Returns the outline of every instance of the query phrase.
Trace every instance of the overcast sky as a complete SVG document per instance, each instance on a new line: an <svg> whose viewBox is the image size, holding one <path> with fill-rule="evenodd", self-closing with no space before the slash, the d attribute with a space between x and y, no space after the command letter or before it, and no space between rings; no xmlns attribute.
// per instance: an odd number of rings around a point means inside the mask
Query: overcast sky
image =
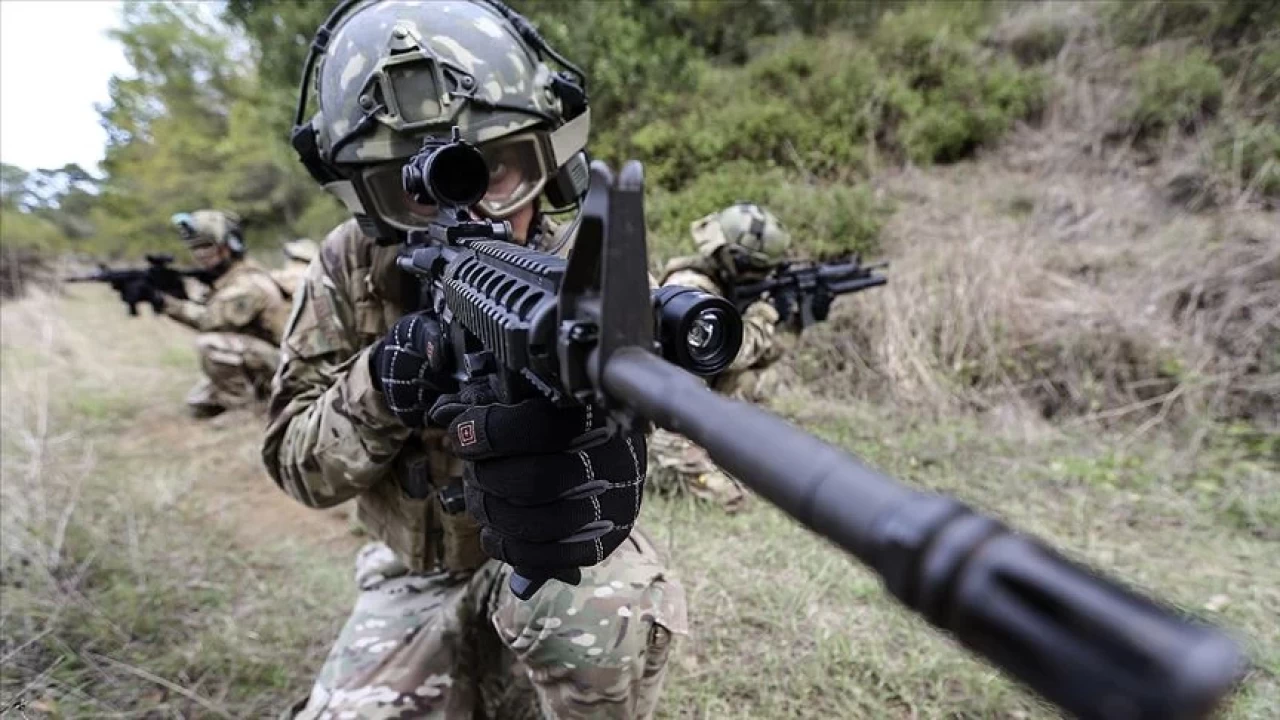
<svg viewBox="0 0 1280 720"><path fill-rule="evenodd" d="M96 174L106 140L93 104L104 102L108 96L108 79L114 74L132 74L118 44L106 37L106 31L119 25L121 3L109 0L0 0L0 161L28 169L56 167L73 162Z"/></svg>

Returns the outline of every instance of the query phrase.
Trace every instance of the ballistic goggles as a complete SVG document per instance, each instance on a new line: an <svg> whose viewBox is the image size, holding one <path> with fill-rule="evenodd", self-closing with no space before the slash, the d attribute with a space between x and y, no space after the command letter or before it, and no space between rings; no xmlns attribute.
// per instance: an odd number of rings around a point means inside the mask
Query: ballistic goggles
<svg viewBox="0 0 1280 720"><path fill-rule="evenodd" d="M512 215L537 197L545 189L548 177L549 151L544 142L544 135L530 131L478 145L489 171L489 190L478 204L478 210L490 218L500 220ZM403 161L377 164L360 171L360 180L363 184L378 216L387 223L401 230L421 229L433 220L436 214L436 207L417 203L404 192L401 176Z"/></svg>

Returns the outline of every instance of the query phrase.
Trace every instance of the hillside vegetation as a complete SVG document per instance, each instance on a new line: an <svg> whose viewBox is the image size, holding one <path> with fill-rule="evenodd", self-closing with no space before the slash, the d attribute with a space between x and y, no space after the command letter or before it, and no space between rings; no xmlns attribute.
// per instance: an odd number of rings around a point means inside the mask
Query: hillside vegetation
<svg viewBox="0 0 1280 720"><path fill-rule="evenodd" d="M911 484L954 494L1241 636L1256 664L1226 718L1280 717L1280 284L1280 5L1250 0L1108 3L921 2L534 0L517 4L592 80L594 154L613 163L635 156L645 162L652 266L690 250L688 223L733 201L754 200L772 208L792 231L797 257L857 252L890 260L888 286L837 301L830 321L807 331L784 369L795 382L772 407ZM262 419L238 413L209 427L181 418L181 395L196 373L186 333L155 320L126 318L105 290L76 286L3 304L3 534L0 713L261 717L304 694L352 600L344 520L302 511L269 483L256 458ZM214 204L243 214L254 250L274 256L277 241L324 234L344 213L309 182L284 143L302 57L328 4L229 0L221 17L202 4L130 4L119 37L139 75L116 80L103 116L112 134L103 171L3 169L2 241L5 279L36 261L51 275L65 252L128 259L147 249L181 250L165 225L170 213ZM643 519L687 586L694 631L673 667L660 717L1054 717L1054 713L898 609L867 574L761 502L730 518L681 498L647 498Z"/></svg>

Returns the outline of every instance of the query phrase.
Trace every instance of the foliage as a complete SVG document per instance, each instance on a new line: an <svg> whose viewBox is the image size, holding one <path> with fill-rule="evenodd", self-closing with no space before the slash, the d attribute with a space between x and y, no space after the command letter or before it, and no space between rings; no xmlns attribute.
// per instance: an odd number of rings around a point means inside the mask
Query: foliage
<svg viewBox="0 0 1280 720"><path fill-rule="evenodd" d="M887 208L863 186L814 182L784 168L771 168L762 172L750 163L735 162L701 175L689 186L678 192L656 189L650 192L647 206L652 260L655 269L659 269L667 259L690 252L689 225L695 220L737 202L749 199L768 207L779 216L792 236L799 252L821 258L853 252L874 253L879 249L878 236Z"/></svg>
<svg viewBox="0 0 1280 720"><path fill-rule="evenodd" d="M1114 32L1121 41L1135 45L1147 45L1167 38L1192 37L1207 43L1217 52L1257 40L1262 36L1280 29L1280 6L1266 0L1184 0L1174 3L1145 0L1141 2L1122 2L1108 6Z"/></svg>
<svg viewBox="0 0 1280 720"><path fill-rule="evenodd" d="M594 154L616 163L633 156L646 162L654 188L655 232L672 252L688 223L736 184L734 176L753 178L752 198L777 205L785 220L812 239L812 250L867 246L880 221L867 192L849 188L879 161L948 162L964 157L1034 111L1041 91L1035 76L978 44L988 4L870 2L851 7L824 0L776 0L579 3L568 0L531 0L519 4L554 47L587 71L593 109ZM89 252L113 256L173 245L167 217L201 207L226 207L244 216L251 249L296 236L320 236L345 216L341 207L313 185L286 142L300 72L314 31L330 13L333 4L228 0L219 16L207 6L169 2L127 4L117 37L135 74L112 79L109 101L100 108L109 139L101 180L95 180L91 202L61 209L54 223ZM22 233L36 245L53 249L56 241L24 226ZM833 215L808 219L816 206Z"/></svg>
<svg viewBox="0 0 1280 720"><path fill-rule="evenodd" d="M1219 108L1223 93L1223 77L1219 68L1212 63L1208 51L1202 48L1194 48L1176 56L1171 52L1161 52L1145 59L1135 72L1136 96L1128 116L1129 125L1138 136L1148 136L1169 128L1191 130L1203 120L1213 115Z"/></svg>
<svg viewBox="0 0 1280 720"><path fill-rule="evenodd" d="M1222 107L1223 127L1214 129L1219 170L1264 195L1280 196L1280 152L1275 129L1280 123L1280 4L1263 0L1194 0L1176 3L1142 2L1109 5L1111 31L1122 41L1137 46L1155 45L1138 72L1139 94L1131 115L1139 135L1166 126L1191 122L1202 109Z"/></svg>
<svg viewBox="0 0 1280 720"><path fill-rule="evenodd" d="M821 40L793 35L763 44L758 56L741 69L713 68L703 72L696 92L635 132L619 147L604 147L606 154L636 156L649 163L651 177L668 189L677 189L719 163L744 160L768 167L797 165L825 179L842 179L863 169L868 155L875 152L920 163L954 162L1003 133L1013 122L1034 112L1044 91L1038 76L982 49L976 41L979 17L969 5L912 7L884 15L866 43L849 34L836 34Z"/></svg>

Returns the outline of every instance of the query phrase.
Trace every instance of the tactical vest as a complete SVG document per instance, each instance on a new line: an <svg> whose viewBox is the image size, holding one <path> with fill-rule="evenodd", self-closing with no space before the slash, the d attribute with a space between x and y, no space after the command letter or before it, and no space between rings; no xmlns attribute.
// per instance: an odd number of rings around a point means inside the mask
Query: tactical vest
<svg viewBox="0 0 1280 720"><path fill-rule="evenodd" d="M414 573L442 567L450 572L472 571L487 560L479 541L479 526L467 512L445 512L440 492L460 493L463 464L449 450L446 430L430 427L414 435L394 460L394 482L377 482L357 498L357 517L370 533L391 547ZM374 344L408 311L417 305L417 284L394 264L400 248L365 242L355 244L355 256L347 258L351 274L347 288L351 295L355 328L361 348ZM560 227L545 220L543 236L553 238L548 249L564 253L571 244L565 236L577 226Z"/></svg>
<svg viewBox="0 0 1280 720"><path fill-rule="evenodd" d="M281 341L290 311L290 305L285 294L267 270L251 260L241 260L233 263L212 285L210 299L214 299L219 291L237 285L253 286L255 292L261 293L274 300L256 317L252 323L242 329L243 333L263 340L277 346Z"/></svg>
<svg viewBox="0 0 1280 720"><path fill-rule="evenodd" d="M710 257L699 255L692 255L674 258L668 261L664 267L659 283L665 283L668 277L677 272L685 270L692 270L707 276L719 284L723 284L722 276L722 268Z"/></svg>

